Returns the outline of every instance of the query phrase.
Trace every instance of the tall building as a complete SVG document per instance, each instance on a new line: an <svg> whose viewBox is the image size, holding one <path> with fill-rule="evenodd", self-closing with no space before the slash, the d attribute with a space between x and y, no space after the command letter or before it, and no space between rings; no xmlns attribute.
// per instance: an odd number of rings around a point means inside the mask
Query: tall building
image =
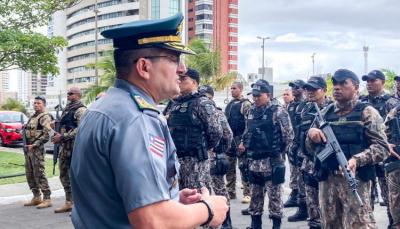
<svg viewBox="0 0 400 229"><path fill-rule="evenodd" d="M10 88L10 76L9 71L1 71L0 74L0 91L4 92L9 90Z"/></svg>
<svg viewBox="0 0 400 229"><path fill-rule="evenodd" d="M219 50L221 57L221 70L222 74L238 70L238 0L187 0L187 35L188 41L196 37L203 40L211 46L215 50Z"/></svg>
<svg viewBox="0 0 400 229"><path fill-rule="evenodd" d="M83 0L63 11L55 13L50 21L48 25L48 36L63 36L68 42L67 48L58 53L58 62L61 73L57 76L48 76L48 94L52 95L65 94L67 89L74 86L84 89L92 85L96 82L96 76L94 68L87 65L95 62L96 52L96 38L95 29L97 23L97 53L99 61L109 50L112 50L112 40L104 38L99 34L104 30L129 22L141 19L155 19L167 17L183 10L184 4L183 0ZM97 18L95 14L96 1L97 3ZM100 77L101 72L97 73Z"/></svg>

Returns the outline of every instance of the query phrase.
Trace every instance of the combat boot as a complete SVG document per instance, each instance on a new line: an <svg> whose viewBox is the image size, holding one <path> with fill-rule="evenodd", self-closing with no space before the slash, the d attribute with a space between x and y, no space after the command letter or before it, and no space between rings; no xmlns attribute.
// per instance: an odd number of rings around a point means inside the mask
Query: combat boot
<svg viewBox="0 0 400 229"><path fill-rule="evenodd" d="M70 212L72 210L73 204L71 201L65 201L65 204L59 208L55 209L54 212L57 213L61 213Z"/></svg>
<svg viewBox="0 0 400 229"><path fill-rule="evenodd" d="M241 214L244 215L250 215L249 210L249 206L248 208L241 210Z"/></svg>
<svg viewBox="0 0 400 229"><path fill-rule="evenodd" d="M246 229L262 229L262 215L253 215L255 216L251 216L251 227L247 227Z"/></svg>
<svg viewBox="0 0 400 229"><path fill-rule="evenodd" d="M273 224L272 229L280 229L281 227L281 218L273 217L272 218Z"/></svg>
<svg viewBox="0 0 400 229"><path fill-rule="evenodd" d="M47 208L52 206L51 199L43 199L42 203L36 206L38 207L35 208L40 209Z"/></svg>
<svg viewBox="0 0 400 229"><path fill-rule="evenodd" d="M308 215L307 208L305 203L301 203L303 204L300 204L295 214L291 216L288 217L288 222L292 222L303 221L307 220Z"/></svg>
<svg viewBox="0 0 400 229"><path fill-rule="evenodd" d="M24 203L24 206L34 206L38 205L42 203L42 198L39 196L35 196L28 202Z"/></svg>
<svg viewBox="0 0 400 229"><path fill-rule="evenodd" d="M226 215L226 217L221 227L221 229L232 229L232 224L230 214L230 209L229 209Z"/></svg>
<svg viewBox="0 0 400 229"><path fill-rule="evenodd" d="M298 206L297 199L298 193L298 189L293 189L290 194L289 197L289 198L284 204L284 208L296 207Z"/></svg>

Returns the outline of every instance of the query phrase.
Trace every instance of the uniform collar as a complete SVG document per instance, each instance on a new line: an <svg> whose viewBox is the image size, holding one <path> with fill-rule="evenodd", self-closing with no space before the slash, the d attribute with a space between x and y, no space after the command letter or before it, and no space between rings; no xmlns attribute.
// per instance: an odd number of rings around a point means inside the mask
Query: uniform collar
<svg viewBox="0 0 400 229"><path fill-rule="evenodd" d="M121 79L116 79L114 86L115 87L123 90L131 94L132 95L136 95L141 97L146 100L146 102L150 103L152 106L156 107L156 104L154 100L146 93L141 89L125 80Z"/></svg>
<svg viewBox="0 0 400 229"><path fill-rule="evenodd" d="M369 95L368 96L369 99L376 99L383 98L387 93L384 91L383 90L380 94L374 97Z"/></svg>
<svg viewBox="0 0 400 229"><path fill-rule="evenodd" d="M334 111L335 113L342 112L349 112L353 110L356 105L359 98L356 94L352 99L345 104L338 104L338 102L335 102L334 105Z"/></svg>

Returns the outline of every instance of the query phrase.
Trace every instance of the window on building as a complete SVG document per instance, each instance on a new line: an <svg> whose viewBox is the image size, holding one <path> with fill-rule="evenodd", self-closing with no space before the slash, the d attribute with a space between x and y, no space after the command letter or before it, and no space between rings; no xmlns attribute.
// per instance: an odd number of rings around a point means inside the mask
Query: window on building
<svg viewBox="0 0 400 229"><path fill-rule="evenodd" d="M208 20L212 20L213 18L214 17L210 14L201 14L196 16L196 20L201 20L205 19Z"/></svg>
<svg viewBox="0 0 400 229"><path fill-rule="evenodd" d="M196 10L212 10L213 8L211 4L201 4L196 6Z"/></svg>
<svg viewBox="0 0 400 229"><path fill-rule="evenodd" d="M179 0L170 0L169 3L169 15L171 16L176 14L177 13L181 11L180 7L181 3L181 1Z"/></svg>
<svg viewBox="0 0 400 229"><path fill-rule="evenodd" d="M151 0L151 18L154 19L160 19L160 0Z"/></svg>

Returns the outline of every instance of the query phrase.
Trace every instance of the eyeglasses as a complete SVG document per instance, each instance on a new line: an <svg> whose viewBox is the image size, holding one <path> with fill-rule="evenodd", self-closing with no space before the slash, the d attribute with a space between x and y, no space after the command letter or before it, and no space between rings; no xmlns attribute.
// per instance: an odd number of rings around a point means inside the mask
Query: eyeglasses
<svg viewBox="0 0 400 229"><path fill-rule="evenodd" d="M169 60L170 62L174 63L178 66L180 62L180 54L179 56L169 55L159 55L157 56L147 56L141 57L135 60L134 63L135 63L141 58L150 59L165 58Z"/></svg>

